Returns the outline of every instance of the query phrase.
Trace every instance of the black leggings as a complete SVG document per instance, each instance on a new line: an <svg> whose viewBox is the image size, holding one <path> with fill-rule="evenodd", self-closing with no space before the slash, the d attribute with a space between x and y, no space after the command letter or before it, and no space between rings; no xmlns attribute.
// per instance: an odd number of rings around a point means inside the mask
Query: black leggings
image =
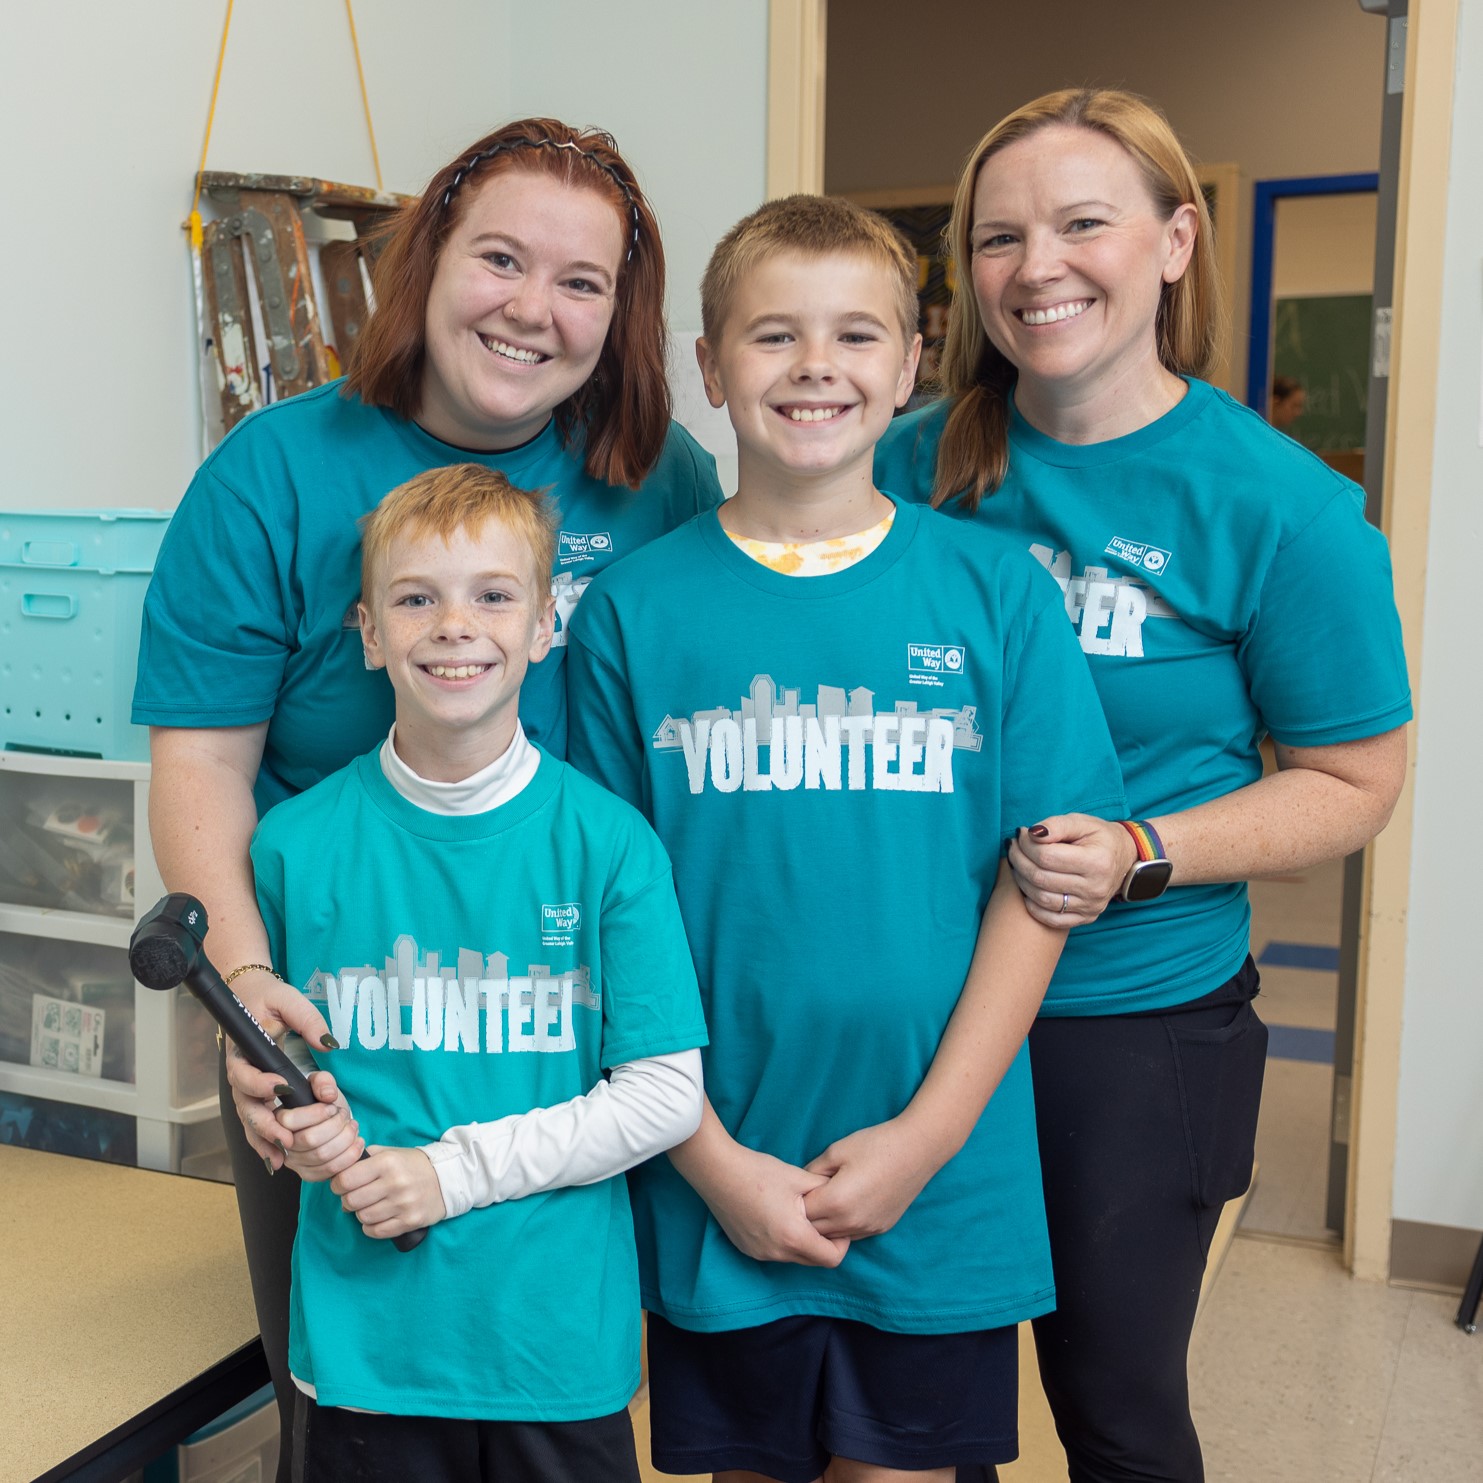
<svg viewBox="0 0 1483 1483"><path fill-rule="evenodd" d="M289 1373L288 1352L291 1257L298 1219L300 1180L286 1167L270 1178L265 1165L248 1145L226 1079L223 1059L219 1080L223 1127L231 1163L258 1323L279 1409L280 1447L276 1483L289 1483L296 1391Z"/></svg>
<svg viewBox="0 0 1483 1483"><path fill-rule="evenodd" d="M1189 1407L1187 1364L1189 1342L1209 1247L1224 1204L1249 1185L1268 1034L1250 1002L1259 984L1250 958L1239 974L1215 992L1177 1010L1151 1015L1039 1019L1029 1034L1039 1139L1057 1297L1057 1310L1033 1322L1041 1381L1068 1457L1069 1483L1203 1483L1203 1462ZM959 1483L978 1483L985 1475L960 1468Z"/></svg>

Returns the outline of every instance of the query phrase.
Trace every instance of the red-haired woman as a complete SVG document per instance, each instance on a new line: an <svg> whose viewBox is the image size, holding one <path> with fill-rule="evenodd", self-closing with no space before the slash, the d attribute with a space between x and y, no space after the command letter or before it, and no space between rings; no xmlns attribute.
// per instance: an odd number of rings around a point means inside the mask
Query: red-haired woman
<svg viewBox="0 0 1483 1483"><path fill-rule="evenodd" d="M1248 1185L1268 1036L1251 1003L1259 984L1249 951L1248 878L1297 870L1360 848L1386 823L1405 776L1409 690L1384 538L1364 521L1362 492L1206 381L1222 321L1210 219L1196 173L1166 119L1144 100L1099 88L1050 93L1007 116L978 143L959 182L950 232L960 270L942 363L943 401L896 421L878 448L876 481L1019 539L1060 584L1122 764L1131 820L1050 817L1021 832L1007 854L1032 917L1072 930L1029 1040L1057 1308L1034 1321L1039 1367L1074 1483L1197 1482L1205 1475L1187 1392L1187 1351L1208 1250L1222 1206ZM1259 743L1274 741L1277 771L1265 777Z"/></svg>
<svg viewBox="0 0 1483 1483"><path fill-rule="evenodd" d="M259 814L374 747L392 724L392 695L383 675L365 668L355 613L360 581L357 521L391 489L427 468L469 461L498 469L519 487L547 489L562 514L552 587L558 600L556 646L525 682L520 715L529 736L560 756L565 750L564 629L583 589L599 569L721 500L713 460L673 422L665 371L664 260L657 222L632 171L608 135L542 118L506 124L445 165L396 222L375 271L376 306L345 379L269 407L242 422L202 465L171 523L147 600L133 720L152 726L151 836L165 882L199 896L209 908L212 958L267 1029L325 1032L302 994L274 979L254 896L247 847ZM286 1360L288 1263L297 1209L297 1180L270 1180L288 1134L272 1117L272 1082L233 1057L229 1069L248 1132L245 1141L224 1084L223 1106L261 1328L288 1433L292 1390Z"/></svg>

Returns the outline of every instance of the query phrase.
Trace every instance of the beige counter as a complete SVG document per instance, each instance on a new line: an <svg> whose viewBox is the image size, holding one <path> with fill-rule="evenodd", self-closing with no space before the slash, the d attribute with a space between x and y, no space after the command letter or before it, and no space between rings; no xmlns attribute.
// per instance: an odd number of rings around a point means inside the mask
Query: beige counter
<svg viewBox="0 0 1483 1483"><path fill-rule="evenodd" d="M150 1408L258 1336L233 1192L230 1186L0 1145L0 1395L5 1398L5 1424L0 1429L0 1480L27 1480L39 1476Z"/></svg>

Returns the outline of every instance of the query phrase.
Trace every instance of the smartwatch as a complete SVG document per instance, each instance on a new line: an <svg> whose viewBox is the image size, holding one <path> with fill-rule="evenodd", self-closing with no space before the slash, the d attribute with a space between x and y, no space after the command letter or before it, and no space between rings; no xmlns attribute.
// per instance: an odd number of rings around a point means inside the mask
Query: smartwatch
<svg viewBox="0 0 1483 1483"><path fill-rule="evenodd" d="M1116 898L1128 903L1146 902L1160 897L1168 886L1173 874L1173 863L1166 857L1160 837L1149 822L1136 820L1121 820L1117 821L1133 838L1138 856L1125 877Z"/></svg>

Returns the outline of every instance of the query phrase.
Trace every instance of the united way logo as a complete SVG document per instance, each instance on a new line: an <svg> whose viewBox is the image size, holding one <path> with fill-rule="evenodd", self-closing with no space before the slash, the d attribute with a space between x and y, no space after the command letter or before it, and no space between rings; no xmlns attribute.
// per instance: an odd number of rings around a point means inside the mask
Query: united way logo
<svg viewBox="0 0 1483 1483"><path fill-rule="evenodd" d="M541 928L543 936L568 935L578 930L581 925L582 908L580 903L564 903L555 905L543 904L541 908Z"/></svg>
<svg viewBox="0 0 1483 1483"><path fill-rule="evenodd" d="M559 533L558 562L563 565L597 560L609 554L613 548L611 534L607 532L577 533L563 530Z"/></svg>
<svg viewBox="0 0 1483 1483"><path fill-rule="evenodd" d="M1161 574L1172 559L1172 552L1144 543L1115 537L1105 549L1104 554L1155 576Z"/></svg>
<svg viewBox="0 0 1483 1483"><path fill-rule="evenodd" d="M908 675L949 676L963 673L966 665L966 647L959 645L908 643Z"/></svg>

